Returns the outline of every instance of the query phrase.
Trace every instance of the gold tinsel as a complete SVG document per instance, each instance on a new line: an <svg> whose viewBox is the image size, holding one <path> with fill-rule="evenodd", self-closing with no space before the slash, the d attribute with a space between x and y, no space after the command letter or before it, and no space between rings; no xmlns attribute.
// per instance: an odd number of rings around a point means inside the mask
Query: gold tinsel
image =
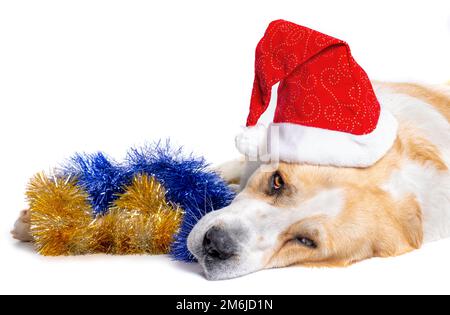
<svg viewBox="0 0 450 315"><path fill-rule="evenodd" d="M105 251L115 254L141 254L145 253L158 254L163 254L168 253L174 236L180 227L183 213L181 209L176 206L167 203L165 199L165 192L163 188L154 178L147 175L139 175L134 178L132 183L122 195L117 199L107 215L100 219L101 221L98 238L104 240L110 238L108 241L99 242L99 244L108 244L109 248Z"/></svg>
<svg viewBox="0 0 450 315"><path fill-rule="evenodd" d="M83 254L90 251L92 240L92 234L89 226L92 221L91 209L88 200L88 196L83 190L76 186L76 182L71 178L49 178L44 173L39 173L32 178L29 184L26 194L30 206L31 220L31 232L36 244L37 249L40 254L49 256L62 255L72 255Z"/></svg>
<svg viewBox="0 0 450 315"><path fill-rule="evenodd" d="M120 195L106 215L93 219L87 193L78 187L74 179L49 178L42 174L38 174L30 182L27 193L30 206L32 229L32 233L39 253L46 255L75 255L95 253L124 254L161 254L168 253L174 236L180 227L183 213L179 207L166 202L164 189L154 178L147 175L137 175L122 195Z"/></svg>

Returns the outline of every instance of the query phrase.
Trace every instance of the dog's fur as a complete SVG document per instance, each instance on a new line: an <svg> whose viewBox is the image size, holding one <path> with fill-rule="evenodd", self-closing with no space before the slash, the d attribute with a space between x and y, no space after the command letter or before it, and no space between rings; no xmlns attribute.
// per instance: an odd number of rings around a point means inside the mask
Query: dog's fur
<svg viewBox="0 0 450 315"><path fill-rule="evenodd" d="M230 206L207 215L195 226L188 239L189 248L203 266L206 276L211 279L221 279L239 276L265 268L280 267L299 264L307 266L345 266L367 258L396 256L418 248L425 242L450 236L450 104L450 85L432 87L415 84L387 83L373 83L380 102L395 115L400 125L397 139L388 154L371 168L348 168L280 163L277 170L281 175L285 183L282 193L272 197L266 193L272 173L254 164L238 161L225 164L219 170L230 183L239 184L242 190ZM202 247L205 232L215 225L226 231L233 240L235 253L230 259L218 261L208 258ZM19 219L13 232L14 237L24 241L30 241L29 218L25 211ZM297 241L302 237L313 239L317 248L305 247Z"/></svg>

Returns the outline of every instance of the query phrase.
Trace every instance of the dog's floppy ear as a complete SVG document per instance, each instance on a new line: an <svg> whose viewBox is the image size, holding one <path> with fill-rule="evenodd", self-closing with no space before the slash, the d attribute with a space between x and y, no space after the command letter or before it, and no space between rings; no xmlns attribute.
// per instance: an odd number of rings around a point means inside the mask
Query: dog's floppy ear
<svg viewBox="0 0 450 315"><path fill-rule="evenodd" d="M422 215L420 207L414 196L410 195L401 200L397 201L392 200L389 204L393 207L388 213L390 224L386 225L387 229L382 231L378 236L377 240L374 244L374 255L380 257L397 256L421 247L423 243L423 234Z"/></svg>

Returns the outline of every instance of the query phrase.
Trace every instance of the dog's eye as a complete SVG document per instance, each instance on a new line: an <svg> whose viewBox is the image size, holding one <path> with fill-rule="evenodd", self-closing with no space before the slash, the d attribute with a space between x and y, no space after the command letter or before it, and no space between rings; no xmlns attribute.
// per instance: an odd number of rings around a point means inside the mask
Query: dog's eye
<svg viewBox="0 0 450 315"><path fill-rule="evenodd" d="M302 245L308 248L315 249L317 248L317 244L312 240L306 237L300 236L298 237L296 237L296 241Z"/></svg>
<svg viewBox="0 0 450 315"><path fill-rule="evenodd" d="M284 186L284 182L283 179L279 173L280 172L276 172L271 176L270 180L269 191L270 194L275 194L281 191Z"/></svg>

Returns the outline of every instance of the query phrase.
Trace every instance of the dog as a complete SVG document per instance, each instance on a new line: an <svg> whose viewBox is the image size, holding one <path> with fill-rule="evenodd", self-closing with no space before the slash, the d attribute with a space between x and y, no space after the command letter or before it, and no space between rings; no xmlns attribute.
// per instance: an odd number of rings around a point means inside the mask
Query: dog
<svg viewBox="0 0 450 315"><path fill-rule="evenodd" d="M222 174L230 182L240 181L241 191L231 205L221 210L210 213L201 219L189 235L188 246L203 268L207 279L216 280L237 277L263 269L295 265L312 266L347 266L367 258L397 256L419 248L425 243L450 236L450 100L450 86L432 87L415 84L385 83L374 82L375 91L380 103L393 113L399 122L399 129L394 145L384 157L373 166L365 168L350 168L279 162L278 168L269 172L257 163L231 162L222 167Z"/></svg>
<svg viewBox="0 0 450 315"><path fill-rule="evenodd" d="M188 247L202 267L207 278L211 280L222 280L241 276L264 269L297 265L316 267L343 267L371 257L388 257L400 255L419 248L425 243L450 236L450 85L431 86L407 83L393 83L373 82L377 97L396 117L399 123L398 135L390 151L374 165L366 168L351 168L280 162L277 169L269 172L261 163L242 160L228 162L218 168L218 172L240 192L228 207L209 213L198 222L188 237ZM25 210L21 214L12 233L14 237L22 241L31 241L29 211Z"/></svg>

